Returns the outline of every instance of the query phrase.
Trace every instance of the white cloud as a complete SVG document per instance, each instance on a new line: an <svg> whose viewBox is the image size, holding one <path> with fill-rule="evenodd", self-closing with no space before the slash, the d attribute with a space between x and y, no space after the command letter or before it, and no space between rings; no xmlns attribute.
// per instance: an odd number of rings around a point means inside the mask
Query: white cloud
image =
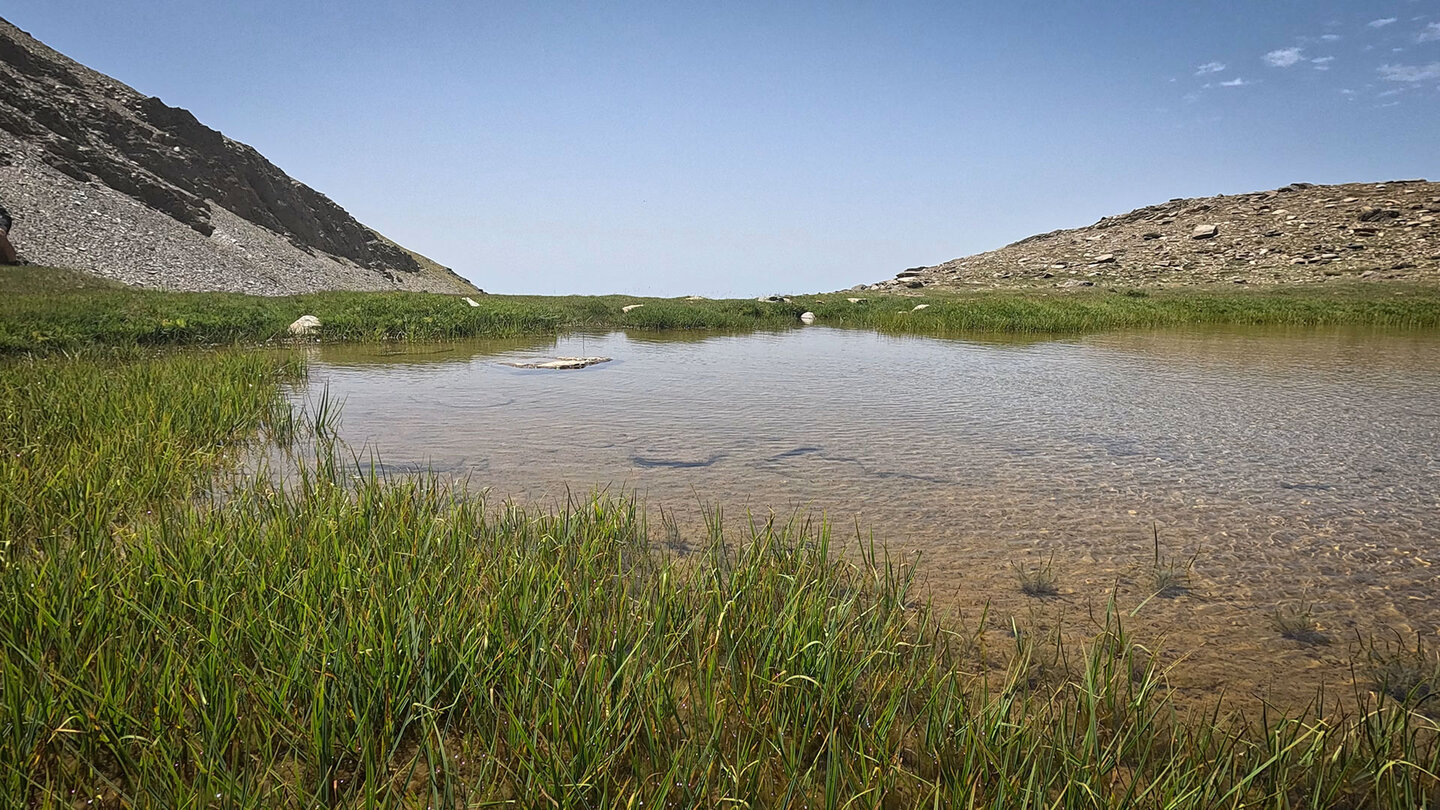
<svg viewBox="0 0 1440 810"><path fill-rule="evenodd" d="M1237 77L1236 79L1220 82L1218 86L1225 87L1239 87L1254 84L1254 82L1246 80L1243 78Z"/></svg>
<svg viewBox="0 0 1440 810"><path fill-rule="evenodd" d="M1440 41L1440 22L1431 22L1418 34L1417 41L1420 42Z"/></svg>
<svg viewBox="0 0 1440 810"><path fill-rule="evenodd" d="M1213 61L1198 66L1194 75L1199 76L1220 72L1226 69L1226 64L1217 61Z"/></svg>
<svg viewBox="0 0 1440 810"><path fill-rule="evenodd" d="M1300 47L1292 47L1270 51L1261 58L1270 66L1283 68L1292 66L1304 58Z"/></svg>
<svg viewBox="0 0 1440 810"><path fill-rule="evenodd" d="M1332 42L1337 41L1343 38L1339 35L1335 34L1324 34L1319 37L1321 41Z"/></svg>
<svg viewBox="0 0 1440 810"><path fill-rule="evenodd" d="M1440 61L1424 65L1403 65L1387 64L1380 66L1377 70L1383 80L1402 82L1418 82L1434 80L1440 80Z"/></svg>
<svg viewBox="0 0 1440 810"><path fill-rule="evenodd" d="M1397 22L1399 18L1391 17L1372 20L1371 22L1367 23L1367 26L1371 28L1381 28Z"/></svg>

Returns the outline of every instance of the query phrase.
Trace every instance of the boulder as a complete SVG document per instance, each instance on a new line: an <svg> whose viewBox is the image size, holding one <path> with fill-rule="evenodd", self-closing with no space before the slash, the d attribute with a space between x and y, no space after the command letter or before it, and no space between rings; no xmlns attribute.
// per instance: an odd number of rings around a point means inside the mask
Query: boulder
<svg viewBox="0 0 1440 810"><path fill-rule="evenodd" d="M814 313L809 311L806 311L798 317L803 324L810 325L816 322L816 317Z"/></svg>
<svg viewBox="0 0 1440 810"><path fill-rule="evenodd" d="M1365 206L1360 209L1359 219L1363 222L1372 222L1396 218L1402 216L1401 212L1397 210L1383 207Z"/></svg>
<svg viewBox="0 0 1440 810"><path fill-rule="evenodd" d="M1193 229L1191 235L1191 239L1205 239L1212 238L1218 235L1219 227L1215 224L1198 224Z"/></svg>
<svg viewBox="0 0 1440 810"><path fill-rule="evenodd" d="M288 331L290 335L299 337L313 334L322 324L318 317L311 315L303 315L288 326Z"/></svg>

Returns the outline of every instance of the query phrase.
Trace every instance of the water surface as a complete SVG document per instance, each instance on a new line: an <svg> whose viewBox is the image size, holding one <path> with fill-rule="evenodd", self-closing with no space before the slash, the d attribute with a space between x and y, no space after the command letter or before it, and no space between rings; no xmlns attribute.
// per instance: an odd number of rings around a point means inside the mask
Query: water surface
<svg viewBox="0 0 1440 810"><path fill-rule="evenodd" d="M988 603L991 621L1019 614L1040 625L1063 623L1064 609L1101 603L1114 591L1134 607L1149 597L1157 529L1166 557L1195 561L1188 593L1146 602L1140 618L1196 660L1184 688L1207 690L1237 680L1225 667L1260 656L1271 664L1238 680L1258 696L1293 687L1296 668L1324 674L1344 670L1347 640L1387 631L1435 636L1440 580L1433 565L1440 539L1440 334L1323 330L1132 332L1056 340L947 340L811 327L782 333L722 336L609 333L540 340L392 347L322 347L310 381L344 399L342 436L375 449L390 469L425 467L467 479L495 495L548 502L601 487L633 493L698 525L702 504L721 504L729 513L816 510L901 552L922 551L922 569L936 597L975 618ZM1308 603L1336 644L1315 647L1279 639L1267 622L1276 606ZM1055 559L1063 596L1044 602L1019 595L1013 568ZM520 370L501 362L580 353L615 359L580 371Z"/></svg>

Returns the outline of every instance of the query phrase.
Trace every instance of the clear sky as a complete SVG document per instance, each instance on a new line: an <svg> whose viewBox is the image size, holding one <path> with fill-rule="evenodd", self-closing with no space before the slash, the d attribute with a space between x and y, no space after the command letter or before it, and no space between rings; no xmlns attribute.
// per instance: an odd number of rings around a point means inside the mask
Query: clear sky
<svg viewBox="0 0 1440 810"><path fill-rule="evenodd" d="M496 292L740 296L838 289L1175 197L1254 191L1297 181L1328 183L1440 176L1440 0L1235 0L1231 2L677 2L646 3L105 0L6 0L1 15L67 55L196 115L336 200L361 221Z"/></svg>

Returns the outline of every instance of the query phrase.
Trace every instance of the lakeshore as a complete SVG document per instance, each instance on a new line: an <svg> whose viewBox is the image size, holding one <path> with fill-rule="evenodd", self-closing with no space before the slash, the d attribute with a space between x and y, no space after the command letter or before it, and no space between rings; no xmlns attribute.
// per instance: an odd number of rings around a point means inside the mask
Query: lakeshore
<svg viewBox="0 0 1440 810"><path fill-rule="evenodd" d="M11 309L81 325L47 347L3 360L5 407L4 499L7 711L4 792L22 803L54 803L74 791L115 807L219 794L229 806L471 804L545 796L562 805L713 805L733 798L761 805L839 804L861 796L899 806L965 802L1004 806L1414 806L1437 800L1434 649L1409 638L1374 637L1354 655L1355 680L1313 705L1268 706L1260 717L1178 702L1169 683L1185 665L1133 630L1135 605L1102 598L1082 632L1062 639L1020 620L1001 636L936 609L912 560L897 550L839 539L837 531L802 514L735 533L720 509L698 534L666 524L624 497L577 497L555 509L495 502L432 474L380 477L339 438L335 402L286 399L307 368L294 343L275 347L294 302L139 294L144 306L113 298L115 319L93 321L110 291L86 291L83 304L7 297ZM1433 325L1434 308L1423 289L1411 301L1284 298L1284 307L1200 298L1166 306L1214 321L1232 317ZM666 312L658 303L615 316L611 302L483 299L498 310L551 316L463 327L556 334L580 322ZM373 321L321 340L395 335L395 322L436 329L432 307L454 297L337 296ZM751 317L751 330L803 307L836 326L847 310L824 311L821 296L781 302L671 302L688 319ZM1005 300L1006 317L1061 333L1095 319L1095 307L1149 300L1114 294L1098 301ZM260 445L292 452L296 476L241 475L213 498L215 476ZM1017 567L1014 598L1037 598L1074 585L1039 561ZM1314 618L1300 605L1276 615L1274 632L1305 639ZM941 299L896 327L948 327L947 307L968 304ZM1185 560L1167 547L1148 576L1185 575ZM674 531L691 537L684 555L666 547ZM161 312L170 332L139 329Z"/></svg>

